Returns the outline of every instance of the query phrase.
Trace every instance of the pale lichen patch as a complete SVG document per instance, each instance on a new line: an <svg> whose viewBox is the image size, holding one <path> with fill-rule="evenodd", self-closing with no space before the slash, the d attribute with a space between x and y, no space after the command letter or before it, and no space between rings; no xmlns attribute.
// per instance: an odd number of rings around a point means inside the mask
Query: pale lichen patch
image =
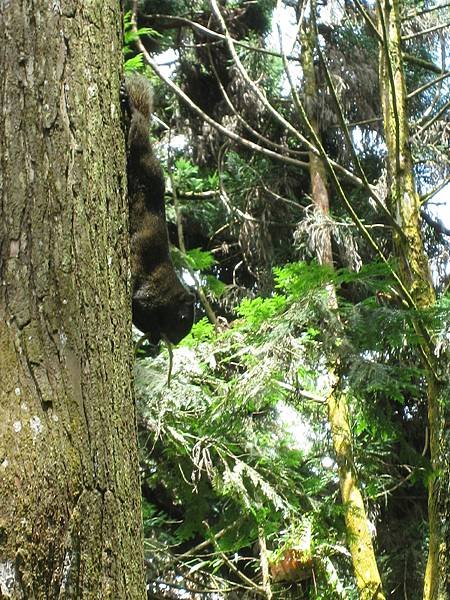
<svg viewBox="0 0 450 600"><path fill-rule="evenodd" d="M38 416L34 416L30 418L30 428L32 431L34 435L33 436L34 438L41 433L42 433L43 429L43 425L39 417Z"/></svg>
<svg viewBox="0 0 450 600"><path fill-rule="evenodd" d="M67 550L64 557L64 562L61 582L60 591L60 596L62 592L68 591L67 589L71 571L74 560L73 552L71 550Z"/></svg>
<svg viewBox="0 0 450 600"><path fill-rule="evenodd" d="M10 258L16 258L19 256L20 244L19 240L11 240L10 245Z"/></svg>
<svg viewBox="0 0 450 600"><path fill-rule="evenodd" d="M16 587L16 575L13 562L11 560L8 560L0 562L0 588L1 596L5 598L11 598L13 594Z"/></svg>

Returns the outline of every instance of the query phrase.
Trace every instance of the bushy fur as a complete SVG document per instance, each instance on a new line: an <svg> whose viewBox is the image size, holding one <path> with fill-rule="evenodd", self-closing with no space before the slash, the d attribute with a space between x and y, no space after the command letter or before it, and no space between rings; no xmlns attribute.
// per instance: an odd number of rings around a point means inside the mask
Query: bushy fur
<svg viewBox="0 0 450 600"><path fill-rule="evenodd" d="M132 75L126 78L122 96L127 122L127 168L130 220L133 323L155 343L164 335L173 343L177 343L190 331L193 321L193 297L179 281L169 254L169 242L165 216L164 195L164 179L161 167L153 151L149 138L153 96L149 81L142 76Z"/></svg>

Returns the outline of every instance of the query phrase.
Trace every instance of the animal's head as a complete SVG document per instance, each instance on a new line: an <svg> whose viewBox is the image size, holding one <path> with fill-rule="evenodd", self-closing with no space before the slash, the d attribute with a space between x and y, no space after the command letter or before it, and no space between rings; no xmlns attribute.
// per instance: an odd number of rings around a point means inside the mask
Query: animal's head
<svg viewBox="0 0 450 600"><path fill-rule="evenodd" d="M194 298L179 281L172 263L168 260L157 265L137 287L132 297L133 322L143 333L148 335L149 340L155 344L163 337L175 344L188 334L192 327L194 318Z"/></svg>

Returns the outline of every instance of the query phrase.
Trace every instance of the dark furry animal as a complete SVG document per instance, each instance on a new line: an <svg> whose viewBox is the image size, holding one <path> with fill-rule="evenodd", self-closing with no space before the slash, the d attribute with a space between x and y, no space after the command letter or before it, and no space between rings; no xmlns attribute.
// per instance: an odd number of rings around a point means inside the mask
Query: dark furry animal
<svg viewBox="0 0 450 600"><path fill-rule="evenodd" d="M191 330L194 315L193 296L187 291L178 278L169 254L169 242L165 216L164 193L164 179L161 167L155 156L149 139L152 104L152 92L149 82L142 75L127 76L122 91L122 103L125 111L127 134L127 166L131 251L132 287L132 312L134 325L146 335L152 343L157 343L163 336L173 343L177 343Z"/></svg>

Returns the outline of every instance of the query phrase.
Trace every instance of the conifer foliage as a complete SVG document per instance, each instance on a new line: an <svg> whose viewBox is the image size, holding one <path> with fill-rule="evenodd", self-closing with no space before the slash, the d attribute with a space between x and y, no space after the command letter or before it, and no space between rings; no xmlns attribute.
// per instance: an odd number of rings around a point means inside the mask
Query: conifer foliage
<svg viewBox="0 0 450 600"><path fill-rule="evenodd" d="M197 295L197 318L191 334L176 348L167 350L140 346L136 361L147 574L150 598L401 598L448 598L450 525L448 444L449 226L443 208L449 176L448 113L450 104L448 43L450 15L448 4L333 2L190 2L134 2L126 19L126 64L145 73L154 83L156 103L154 141L167 173L167 212L174 259L182 277ZM368 539L351 529L356 509L368 525ZM373 554L376 573L367 582L362 575ZM360 495L362 505L355 509L353 490ZM337 421L332 410L342 410Z"/></svg>

